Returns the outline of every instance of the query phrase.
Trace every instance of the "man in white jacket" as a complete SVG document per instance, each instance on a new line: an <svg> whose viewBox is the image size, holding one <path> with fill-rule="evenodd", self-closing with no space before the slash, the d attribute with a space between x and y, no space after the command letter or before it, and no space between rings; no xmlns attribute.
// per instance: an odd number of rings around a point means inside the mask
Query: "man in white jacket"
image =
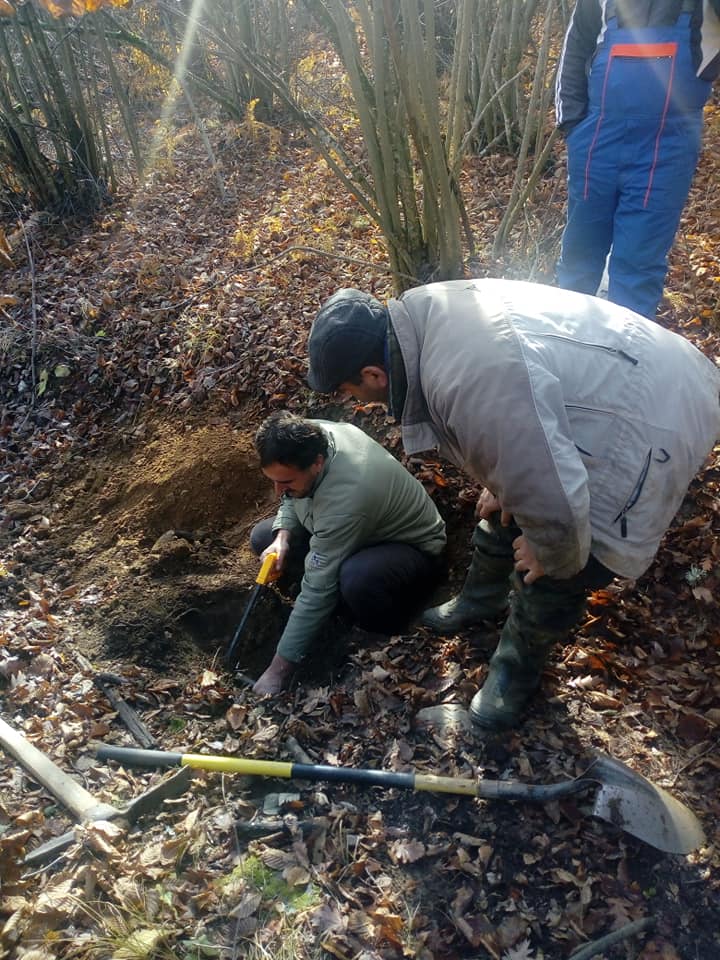
<svg viewBox="0 0 720 960"><path fill-rule="evenodd" d="M461 280L420 286L383 306L369 295L351 289L339 291L320 308L308 340L310 385L319 392L346 391L362 401L382 401L401 424L406 453L437 450L485 488L479 503L472 562L460 596L425 613L424 623L445 634L509 612L484 685L471 702L471 716L478 725L491 730L515 725L537 686L550 648L565 639L584 612L587 591L605 586L614 576L637 577L647 569L692 480L720 433L720 369L687 341L621 306L592 297L537 284L500 280Z"/></svg>

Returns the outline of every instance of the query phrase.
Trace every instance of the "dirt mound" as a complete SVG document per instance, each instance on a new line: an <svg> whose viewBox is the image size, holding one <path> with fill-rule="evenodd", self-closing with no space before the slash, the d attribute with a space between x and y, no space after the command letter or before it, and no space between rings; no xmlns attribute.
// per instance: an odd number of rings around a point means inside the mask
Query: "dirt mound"
<svg viewBox="0 0 720 960"><path fill-rule="evenodd" d="M249 548L249 533L255 522L272 514L276 507L272 488L260 470L253 442L254 426L244 421L238 428L225 420L189 428L167 420L154 423L149 437L131 449L116 450L95 464L83 479L53 490L54 507L47 503L51 520L43 539L27 534L23 559L52 575L64 589L78 624L77 644L88 654L100 659L125 659L160 668L211 658L226 648L244 608L257 575L258 561ZM253 654L246 668L260 669L272 654L289 609L273 591L251 622L244 654Z"/></svg>
<svg viewBox="0 0 720 960"><path fill-rule="evenodd" d="M228 425L217 425L175 433L169 426L162 427L155 439L136 453L124 464L114 463L102 479L97 506L118 531L139 536L143 541L154 540L167 530L178 529L192 533L220 530L255 521L259 513L272 511L270 486L259 470L251 433L238 432Z"/></svg>

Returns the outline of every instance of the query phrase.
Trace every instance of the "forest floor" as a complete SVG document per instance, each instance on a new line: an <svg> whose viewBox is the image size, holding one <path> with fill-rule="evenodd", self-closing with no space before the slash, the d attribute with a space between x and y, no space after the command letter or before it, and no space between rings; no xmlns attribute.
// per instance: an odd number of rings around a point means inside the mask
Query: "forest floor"
<svg viewBox="0 0 720 960"><path fill-rule="evenodd" d="M585 623L546 668L541 696L518 731L481 739L449 708L446 719L429 720L426 707L465 707L482 681L496 636L469 631L443 639L421 630L360 645L354 632L310 660L287 695L262 700L223 666L223 654L248 600L258 567L247 546L252 524L273 512L272 494L253 455L253 431L268 412L278 408L354 421L402 457L398 429L377 405L325 404L305 386L305 340L318 304L340 286L358 286L385 298L391 292L380 240L370 223L298 136L271 137L262 125L209 125L227 195L223 198L193 128L180 120L149 175L88 221L67 218L29 228L0 279L0 490L0 715L99 799L120 806L166 775L97 762L97 742L133 745L130 734L94 679L109 672L122 679L118 691L144 722L159 749L550 784L582 774L598 750L619 759L687 805L701 820L708 842L689 856L668 855L596 817L573 797L542 804L200 772L184 794L149 812L128 830L115 821L79 826L74 843L48 863L26 866L24 855L73 826L69 813L13 761L0 766L0 957L35 960L86 955L130 959L184 957L555 960L633 921L647 920L646 929L596 954L609 960L712 960L720 957L720 610L720 448L695 481L653 567L637 582L619 581L592 597ZM708 107L706 148L675 246L660 321L718 358L720 109ZM468 267L474 275L526 277L550 283L563 217L565 170L561 144L506 261L493 260L487 252L509 191L514 160L499 156L467 161L463 182L478 248ZM449 578L435 599L449 596L465 574L477 490L445 464L415 457L407 466L425 483L446 518L450 536ZM290 603L273 588L263 592L242 641L241 673L257 677L271 657Z"/></svg>

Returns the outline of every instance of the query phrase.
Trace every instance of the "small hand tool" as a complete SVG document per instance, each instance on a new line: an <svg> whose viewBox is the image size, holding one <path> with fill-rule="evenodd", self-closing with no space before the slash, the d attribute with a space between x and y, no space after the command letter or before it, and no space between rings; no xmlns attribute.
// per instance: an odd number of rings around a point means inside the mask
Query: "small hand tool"
<svg viewBox="0 0 720 960"><path fill-rule="evenodd" d="M232 669L236 666L238 645L249 616L262 588L268 584L278 579L280 574L276 569L277 553L271 552L265 556L255 582L250 598L228 648L226 659L227 666Z"/></svg>

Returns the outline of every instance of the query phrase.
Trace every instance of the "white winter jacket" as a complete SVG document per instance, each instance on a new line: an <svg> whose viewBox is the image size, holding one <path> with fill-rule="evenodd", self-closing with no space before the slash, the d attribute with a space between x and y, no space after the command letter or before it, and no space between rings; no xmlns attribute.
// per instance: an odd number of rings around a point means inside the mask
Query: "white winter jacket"
<svg viewBox="0 0 720 960"><path fill-rule="evenodd" d="M548 286L504 280L461 280L416 287L388 304L391 324L402 355L409 385L401 418L404 447L409 454L435 449L493 492L523 530L548 575L566 579L584 568L590 552L616 574L636 578L649 566L689 484L720 434L720 370L688 341L614 303Z"/></svg>

